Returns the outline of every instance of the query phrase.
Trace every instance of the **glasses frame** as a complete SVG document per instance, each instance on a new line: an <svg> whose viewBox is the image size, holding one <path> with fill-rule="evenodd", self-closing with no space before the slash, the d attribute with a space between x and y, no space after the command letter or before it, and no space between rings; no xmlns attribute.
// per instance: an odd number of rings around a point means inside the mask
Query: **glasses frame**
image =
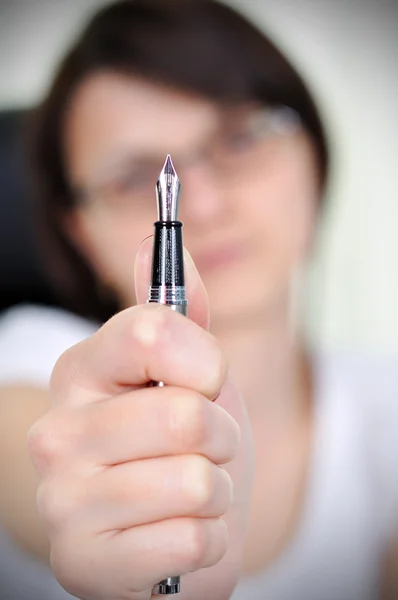
<svg viewBox="0 0 398 600"><path fill-rule="evenodd" d="M247 122L247 129L245 133L249 142L253 144L267 141L272 139L290 137L299 131L302 127L302 121L298 112L290 107L285 105L268 106L254 107L247 108L252 113ZM109 177L110 181L84 188L74 189L73 196L77 207L85 208L100 204L113 207L125 205L125 201L115 201L116 193L113 201L109 200L112 194L111 188L115 189L115 183L118 177ZM204 160L204 154L206 162L214 163L214 157L210 158L211 152L203 147L198 151L188 153L179 159L173 156L173 162L178 165L179 172L192 165ZM141 196L151 196L156 184L157 175L147 182L147 191ZM159 165L163 164L164 157L159 161ZM158 171L156 166L154 173ZM128 173L126 179L130 178Z"/></svg>

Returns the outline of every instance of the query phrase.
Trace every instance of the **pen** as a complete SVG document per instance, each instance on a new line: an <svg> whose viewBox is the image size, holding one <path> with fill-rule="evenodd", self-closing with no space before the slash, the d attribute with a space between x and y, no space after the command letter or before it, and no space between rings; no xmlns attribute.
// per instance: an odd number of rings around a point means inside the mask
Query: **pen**
<svg viewBox="0 0 398 600"><path fill-rule="evenodd" d="M148 302L154 302L168 305L173 310L187 316L187 304L185 287L183 253L182 230L182 224L178 219L179 199L181 186L169 154L165 162L156 185L156 190L158 214L158 220L154 225L155 229L153 249L151 282L149 290ZM170 576L156 584L151 592L156 595L165 595L180 593L180 576ZM163 382L153 382L149 385L158 386L163 386Z"/></svg>

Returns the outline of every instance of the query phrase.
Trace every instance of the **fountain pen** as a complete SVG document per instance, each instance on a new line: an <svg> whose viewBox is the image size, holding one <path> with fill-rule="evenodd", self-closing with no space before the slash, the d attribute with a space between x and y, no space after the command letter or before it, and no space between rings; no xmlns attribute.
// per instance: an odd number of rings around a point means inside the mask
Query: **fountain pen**
<svg viewBox="0 0 398 600"><path fill-rule="evenodd" d="M154 225L155 230L154 236L151 280L149 290L148 303L162 303L169 306L173 310L187 316L187 303L185 287L182 233L182 224L178 219L179 199L181 186L170 156L168 154L156 185L156 191L158 214L158 220ZM156 584L151 592L155 595L163 595L176 594L180 592L180 576L170 576ZM151 386L163 386L163 382L151 382Z"/></svg>

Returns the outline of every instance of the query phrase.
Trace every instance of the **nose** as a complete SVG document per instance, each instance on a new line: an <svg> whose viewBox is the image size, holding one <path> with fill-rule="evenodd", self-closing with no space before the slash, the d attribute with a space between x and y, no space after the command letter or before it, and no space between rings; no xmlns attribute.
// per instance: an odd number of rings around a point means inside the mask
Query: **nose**
<svg viewBox="0 0 398 600"><path fill-rule="evenodd" d="M226 198L226 191L220 184L210 168L202 164L186 166L180 178L182 186L181 192L180 213L180 217L185 225L202 225L217 224L226 217L228 209Z"/></svg>

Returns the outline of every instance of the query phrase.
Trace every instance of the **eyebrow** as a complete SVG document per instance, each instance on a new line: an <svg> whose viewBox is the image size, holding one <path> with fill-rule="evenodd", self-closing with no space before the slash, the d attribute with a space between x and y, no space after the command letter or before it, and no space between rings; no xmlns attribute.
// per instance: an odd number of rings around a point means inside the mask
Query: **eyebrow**
<svg viewBox="0 0 398 600"><path fill-rule="evenodd" d="M135 164L138 166L149 162L153 163L158 158L148 153L139 154L131 150L126 150L115 153L108 153L108 156L102 160L99 160L89 175L94 187L106 182L106 179L123 171L124 169L129 168ZM159 173L164 161L163 159L163 155L159 153ZM82 186L81 183L75 182L75 187L81 189L86 186Z"/></svg>
<svg viewBox="0 0 398 600"><path fill-rule="evenodd" d="M91 187L96 187L106 183L106 178L116 174L127 167L131 167L134 163L141 164L148 162L152 163L156 160L159 160L159 173L164 162L164 157L166 152L159 152L155 155L145 151L139 155L133 148L126 147L113 152L107 150L92 170L89 175L93 185L87 184ZM223 116L224 124L234 122L237 116L243 116L252 109L257 107L257 103L249 103L251 104L226 107ZM86 186L74 181L73 189L85 190Z"/></svg>
<svg viewBox="0 0 398 600"><path fill-rule="evenodd" d="M95 170L97 174L111 171L115 169L122 168L130 165L136 161L142 158L133 151L129 150L125 150L117 153L108 154L103 160L98 161Z"/></svg>

